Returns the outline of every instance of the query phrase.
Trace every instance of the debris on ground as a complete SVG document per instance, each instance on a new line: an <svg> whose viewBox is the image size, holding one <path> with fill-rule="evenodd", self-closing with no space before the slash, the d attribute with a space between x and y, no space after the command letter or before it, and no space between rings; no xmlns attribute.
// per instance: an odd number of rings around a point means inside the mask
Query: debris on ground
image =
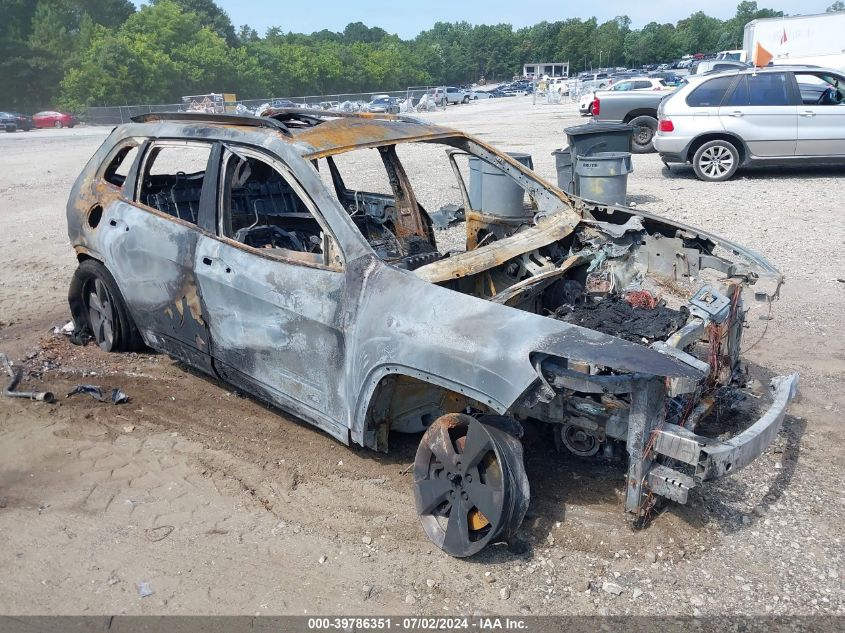
<svg viewBox="0 0 845 633"><path fill-rule="evenodd" d="M136 583L136 585L138 592L140 598L144 598L152 595L155 593L151 586L149 582L143 581Z"/></svg>
<svg viewBox="0 0 845 633"><path fill-rule="evenodd" d="M43 392L35 392L17 391L17 388L22 378L22 372L20 368L14 367L6 354L0 353L0 364L2 364L10 378L6 386L3 391L3 395L7 397L18 398L22 398L50 403L54 402L55 398L52 392L47 391Z"/></svg>
<svg viewBox="0 0 845 633"><path fill-rule="evenodd" d="M108 397L104 397L101 387L94 385L77 385L68 393L66 397L70 397L77 394L88 394L96 400L100 402L112 402L112 404L123 404L130 402L130 396L118 388L113 388Z"/></svg>
<svg viewBox="0 0 845 633"><path fill-rule="evenodd" d="M165 525L147 529L145 531L147 539L152 542L156 542L161 541L168 537L176 528L172 525Z"/></svg>
<svg viewBox="0 0 845 633"><path fill-rule="evenodd" d="M74 331L74 322L71 320L61 327L55 326L52 331L55 335L60 335L72 336Z"/></svg>
<svg viewBox="0 0 845 633"><path fill-rule="evenodd" d="M609 582L604 582L602 586L602 590L612 595L618 596L622 594L624 590L621 586L615 583Z"/></svg>
<svg viewBox="0 0 845 633"><path fill-rule="evenodd" d="M465 220L465 211L463 207L455 204L449 204L442 206L439 210L429 214L435 229L444 230L450 226Z"/></svg>

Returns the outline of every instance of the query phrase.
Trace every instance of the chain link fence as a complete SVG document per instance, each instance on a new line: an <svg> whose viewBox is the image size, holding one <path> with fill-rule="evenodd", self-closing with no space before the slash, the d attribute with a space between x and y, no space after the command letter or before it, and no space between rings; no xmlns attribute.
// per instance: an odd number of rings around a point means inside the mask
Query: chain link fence
<svg viewBox="0 0 845 633"><path fill-rule="evenodd" d="M343 93L290 97L272 97L268 98L231 101L219 101L211 108L193 108L184 103L116 106L100 107L93 106L88 108L82 118L89 125L116 125L130 122L133 117L145 114L161 112L184 112L188 111L211 112L234 114L257 114L264 106L317 108L327 110L362 111L374 98L383 96L392 97L404 102L411 98L412 105L416 106L424 94L434 86L418 86L399 91L388 91L357 93Z"/></svg>
<svg viewBox="0 0 845 633"><path fill-rule="evenodd" d="M198 111L234 114L257 114L265 106L311 108L327 110L353 111L366 111L367 105L376 97L393 97L406 104L404 107L416 107L424 96L443 86L414 86L398 91L392 91L326 94L292 97L282 97L229 101L217 101L212 109L192 107L184 103L89 107L82 118L89 125L116 125L130 122L133 117L149 113ZM544 86L535 85L535 104L564 104L577 101L581 95L594 89L593 83L570 79L550 83ZM438 102L437 106L444 107L446 102Z"/></svg>

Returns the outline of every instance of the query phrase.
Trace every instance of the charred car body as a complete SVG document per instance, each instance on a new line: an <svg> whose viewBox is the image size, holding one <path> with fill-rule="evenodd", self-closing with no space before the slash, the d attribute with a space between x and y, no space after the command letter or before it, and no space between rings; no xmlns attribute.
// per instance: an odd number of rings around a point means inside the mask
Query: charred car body
<svg viewBox="0 0 845 633"><path fill-rule="evenodd" d="M147 344L297 415L340 440L386 452L389 431L424 432L414 467L414 497L428 538L453 556L469 556L493 541L510 539L523 519L530 495L522 462L521 419L549 423L570 452L587 457L624 446L628 456L625 509L634 517L644 517L657 496L684 503L691 488L745 466L763 452L778 432L797 385L797 375L775 378L770 409L738 436L722 442L695 434L696 425L711 413L720 390L741 383L739 355L744 316L750 301L773 301L783 278L763 258L731 242L649 214L617 207L590 206L571 198L504 154L462 132L397 116L280 110L260 118L188 114L151 114L114 130L78 178L68 204L69 237L80 261L68 295L78 338L92 336L105 351L123 351ZM439 253L428 210L420 203L397 150L406 145L441 146L466 208L467 246L465 252ZM459 161L480 159L521 188L525 195L514 213L489 212L470 198ZM390 191L378 193L349 187L339 166L342 156L359 153L377 157Z"/></svg>

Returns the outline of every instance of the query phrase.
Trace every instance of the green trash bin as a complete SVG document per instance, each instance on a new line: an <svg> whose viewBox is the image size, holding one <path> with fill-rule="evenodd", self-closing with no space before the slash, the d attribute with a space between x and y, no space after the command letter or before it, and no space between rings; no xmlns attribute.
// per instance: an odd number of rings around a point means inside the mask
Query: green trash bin
<svg viewBox="0 0 845 633"><path fill-rule="evenodd" d="M577 156L589 155L599 152L631 152L634 128L627 124L598 122L569 127L564 130L567 135L573 164L575 164Z"/></svg>
<svg viewBox="0 0 845 633"><path fill-rule="evenodd" d="M590 155L577 157L573 168L576 193L579 197L587 200L610 205L625 205L626 199L628 174L634 171L630 152L597 152Z"/></svg>

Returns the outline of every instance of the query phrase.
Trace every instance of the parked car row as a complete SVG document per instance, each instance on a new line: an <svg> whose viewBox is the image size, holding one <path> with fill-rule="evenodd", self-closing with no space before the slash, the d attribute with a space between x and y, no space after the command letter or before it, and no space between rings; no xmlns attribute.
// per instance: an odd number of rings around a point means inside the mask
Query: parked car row
<svg viewBox="0 0 845 633"><path fill-rule="evenodd" d="M35 128L60 128L67 127L71 128L79 122L73 115L56 111L43 111L30 116L14 111L4 111L0 113L0 125L6 132L29 131Z"/></svg>

